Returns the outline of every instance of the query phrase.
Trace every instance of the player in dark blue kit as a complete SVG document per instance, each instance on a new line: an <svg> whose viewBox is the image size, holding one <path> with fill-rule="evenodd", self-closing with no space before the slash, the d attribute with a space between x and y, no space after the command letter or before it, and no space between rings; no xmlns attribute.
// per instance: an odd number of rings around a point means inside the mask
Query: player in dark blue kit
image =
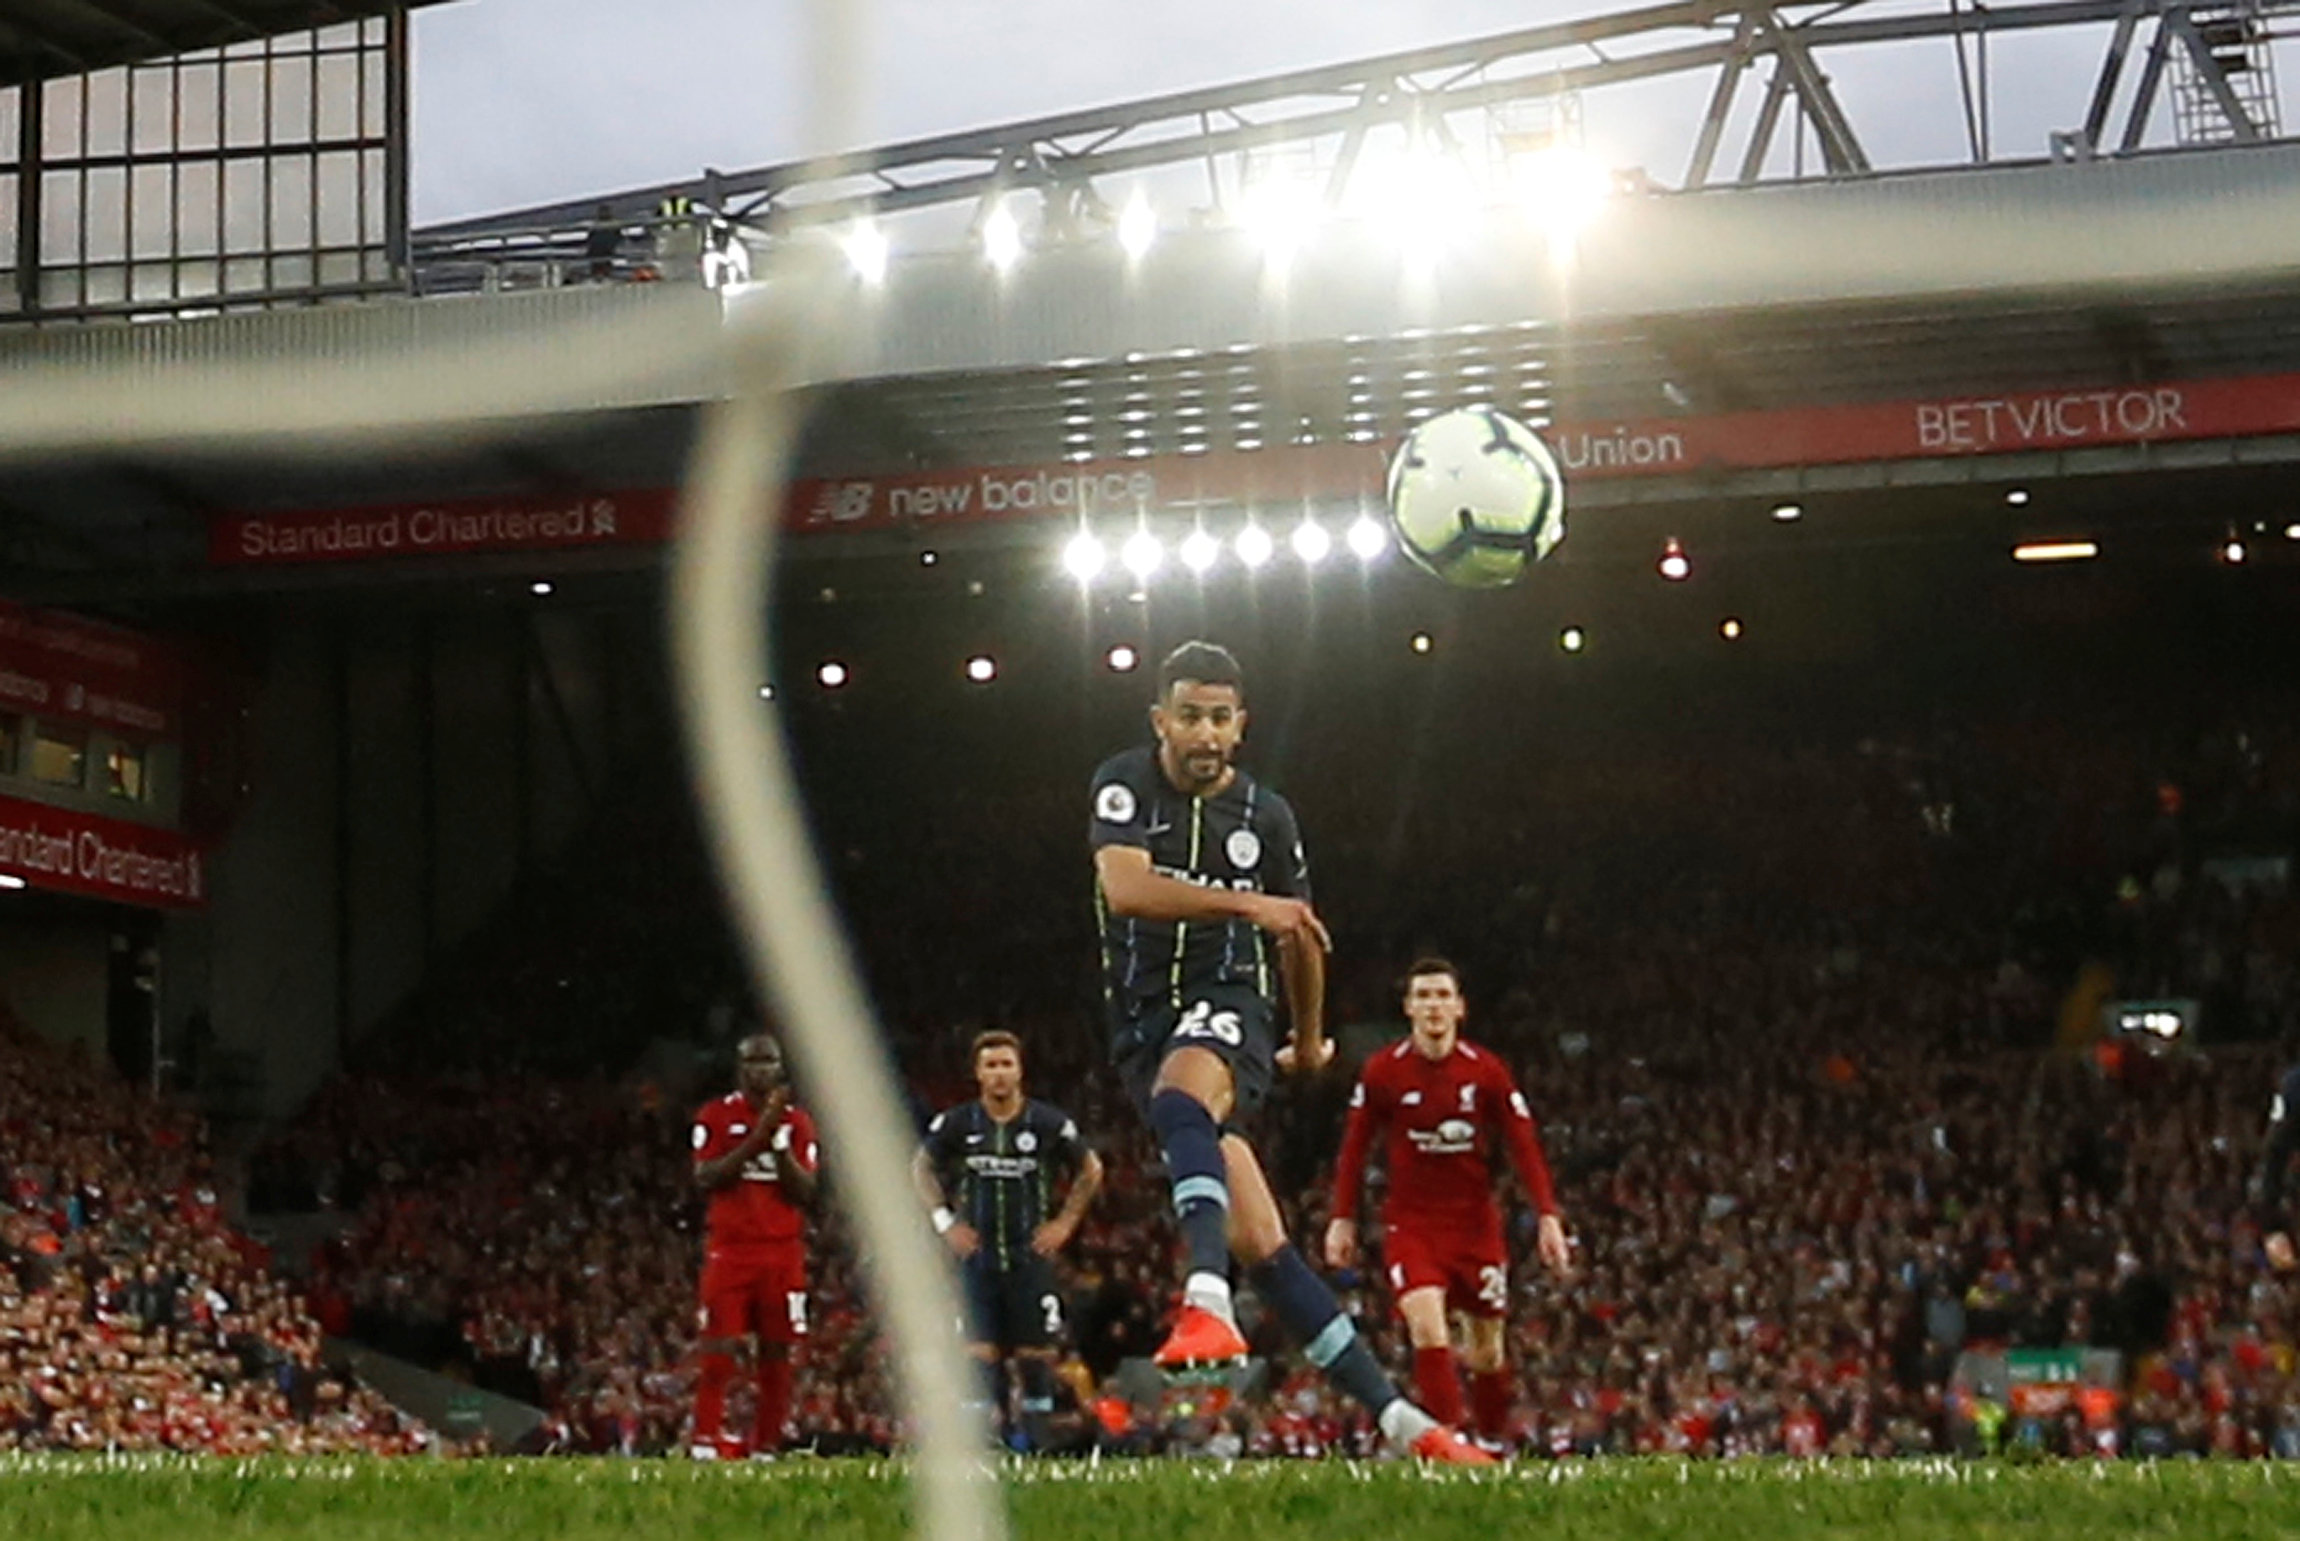
<svg viewBox="0 0 2300 1541"><path fill-rule="evenodd" d="M1236 1325L1228 1273L1232 1253L1246 1263L1257 1290L1329 1380L1373 1411L1385 1436L1430 1460L1490 1465L1491 1458L1399 1394L1326 1287L1292 1243L1252 1146L1233 1124L1258 1110L1278 1069L1316 1071L1333 1057L1323 1024L1327 931L1312 907L1306 855L1291 806L1233 764L1247 719L1241 672L1227 649L1190 641L1167 656L1150 716L1156 745L1122 752L1097 769L1091 787L1091 832L1113 1061L1164 1153L1189 1264L1182 1312L1155 1362L1168 1367L1239 1360L1248 1348ZM1275 1017L1281 986L1291 1028L1285 1045L1277 1044Z"/></svg>
<svg viewBox="0 0 2300 1541"><path fill-rule="evenodd" d="M1070 1241L1103 1180L1103 1165L1070 1116L1051 1104L1024 1096L1021 1043L1013 1033L994 1029L975 1036L971 1060L980 1095L935 1115L912 1162L913 1185L933 1215L935 1227L960 1259L970 1322L970 1350L985 1367L992 1407L1004 1405L1003 1355L1012 1355L1021 1385L1021 1422L1032 1448L1044 1448L1055 1385L1053 1362L1063 1328L1063 1301L1052 1261ZM1068 1182L1059 1211L1052 1203L1058 1173Z"/></svg>

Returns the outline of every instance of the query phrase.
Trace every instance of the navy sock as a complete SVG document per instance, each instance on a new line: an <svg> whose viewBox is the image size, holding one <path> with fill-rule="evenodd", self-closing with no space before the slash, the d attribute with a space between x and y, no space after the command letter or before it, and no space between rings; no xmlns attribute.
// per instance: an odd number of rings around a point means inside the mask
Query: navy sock
<svg viewBox="0 0 2300 1541"><path fill-rule="evenodd" d="M1227 1277L1229 1262L1227 1230L1230 1199L1216 1124L1207 1108L1189 1093L1171 1088L1157 1093L1150 1102L1149 1118L1170 1172L1173 1204L1186 1247L1191 1271Z"/></svg>
<svg viewBox="0 0 2300 1541"><path fill-rule="evenodd" d="M1055 1402L1056 1379L1053 1364L1044 1357L1024 1354L1017 1362L1021 1393L1019 1403L1021 1424L1032 1450L1043 1451L1049 1443L1049 1426Z"/></svg>
<svg viewBox="0 0 2300 1541"><path fill-rule="evenodd" d="M1400 1395L1323 1281L1290 1242L1251 1271L1250 1278L1289 1332L1304 1345L1306 1355L1334 1386L1378 1414Z"/></svg>
<svg viewBox="0 0 2300 1541"><path fill-rule="evenodd" d="M975 1396L972 1406L978 1409L988 1429L995 1434L1003 1430L1006 1422L1005 1399L1005 1369L1002 1362L994 1358L989 1361L974 1360L976 1373Z"/></svg>

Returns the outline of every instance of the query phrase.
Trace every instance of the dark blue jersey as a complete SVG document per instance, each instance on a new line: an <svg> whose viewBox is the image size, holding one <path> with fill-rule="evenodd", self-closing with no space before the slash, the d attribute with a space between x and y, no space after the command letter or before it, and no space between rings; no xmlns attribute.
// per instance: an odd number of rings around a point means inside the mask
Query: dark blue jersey
<svg viewBox="0 0 2300 1541"><path fill-rule="evenodd" d="M1296 819L1287 801L1239 769L1221 794L1199 798L1176 789L1161 771L1154 748L1138 748L1116 755L1097 770L1091 787L1091 847L1125 845L1147 850L1154 872L1197 885L1310 899L1309 873ZM1221 985L1246 985L1276 1000L1275 949L1261 929L1245 921L1191 922L1141 920L1112 913L1096 883L1106 998L1127 1016L1156 1001L1179 1010L1194 992Z"/></svg>
<svg viewBox="0 0 2300 1541"><path fill-rule="evenodd" d="M1029 1259L1032 1235L1057 1210L1052 1198L1056 1177L1074 1181L1088 1150L1074 1120L1053 1104L1027 1098L1013 1118L999 1122L978 1099L943 1110L929 1122L923 1144L953 1211L979 1234L985 1255L1001 1270Z"/></svg>

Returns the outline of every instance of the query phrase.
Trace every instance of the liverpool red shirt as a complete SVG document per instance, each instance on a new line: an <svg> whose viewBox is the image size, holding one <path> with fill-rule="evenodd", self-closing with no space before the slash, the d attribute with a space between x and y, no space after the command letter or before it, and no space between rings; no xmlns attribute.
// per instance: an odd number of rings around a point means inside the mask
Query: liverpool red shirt
<svg viewBox="0 0 2300 1541"><path fill-rule="evenodd" d="M715 1249L783 1246L800 1240L804 1230L804 1211L783 1192L772 1152L762 1152L744 1165L737 1180L711 1194L706 1217L708 1245ZM735 1149L750 1132L757 1112L739 1091L705 1104L695 1113L691 1139L696 1166L723 1156ZM815 1129L807 1112L794 1104L785 1110L784 1131L775 1137L778 1143L788 1137L788 1151L805 1171L817 1170L818 1154Z"/></svg>
<svg viewBox="0 0 2300 1541"><path fill-rule="evenodd" d="M1385 1131L1389 1186L1382 1217L1391 1226L1483 1232L1498 1227L1499 1211L1492 1189L1497 1145L1502 1146L1539 1213L1557 1212L1552 1181L1529 1105L1498 1056L1459 1037L1446 1057L1432 1061L1416 1050L1410 1036L1368 1058L1354 1091L1337 1169L1333 1214L1344 1218L1356 1216L1368 1149L1375 1135Z"/></svg>

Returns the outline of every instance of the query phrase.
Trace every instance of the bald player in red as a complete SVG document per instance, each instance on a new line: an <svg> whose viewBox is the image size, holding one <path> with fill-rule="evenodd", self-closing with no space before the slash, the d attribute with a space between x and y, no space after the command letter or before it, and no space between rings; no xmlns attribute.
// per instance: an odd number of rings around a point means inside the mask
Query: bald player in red
<svg viewBox="0 0 2300 1541"><path fill-rule="evenodd" d="M738 1453L743 1446L723 1434L724 1408L743 1339L756 1338L757 1401L750 1453L769 1460L782 1448L791 1394L794 1353L807 1336L806 1212L817 1190L818 1151L814 1122L793 1100L780 1043L770 1034L755 1033L738 1044L737 1090L696 1110L692 1134L694 1182L707 1196L705 1258L700 1287L702 1321L691 1447L694 1458L711 1461Z"/></svg>
<svg viewBox="0 0 2300 1541"><path fill-rule="evenodd" d="M1506 1442L1515 1398L1504 1361L1509 1256L1494 1187L1497 1146L1503 1148L1539 1218L1538 1253L1543 1263L1561 1275L1570 1269L1570 1248L1535 1121L1521 1091L1498 1056L1460 1036L1466 1008L1458 971L1444 959L1422 958L1409 969L1403 1002L1411 1032L1367 1059L1353 1093L1324 1249L1329 1267L1350 1268L1358 1261L1358 1212L1369 1147L1384 1134L1389 1186L1383 1209L1388 1280L1413 1347L1418 1398L1440 1421L1460 1425L1464 1401L1449 1329L1449 1309L1462 1319L1475 1430L1491 1444Z"/></svg>

